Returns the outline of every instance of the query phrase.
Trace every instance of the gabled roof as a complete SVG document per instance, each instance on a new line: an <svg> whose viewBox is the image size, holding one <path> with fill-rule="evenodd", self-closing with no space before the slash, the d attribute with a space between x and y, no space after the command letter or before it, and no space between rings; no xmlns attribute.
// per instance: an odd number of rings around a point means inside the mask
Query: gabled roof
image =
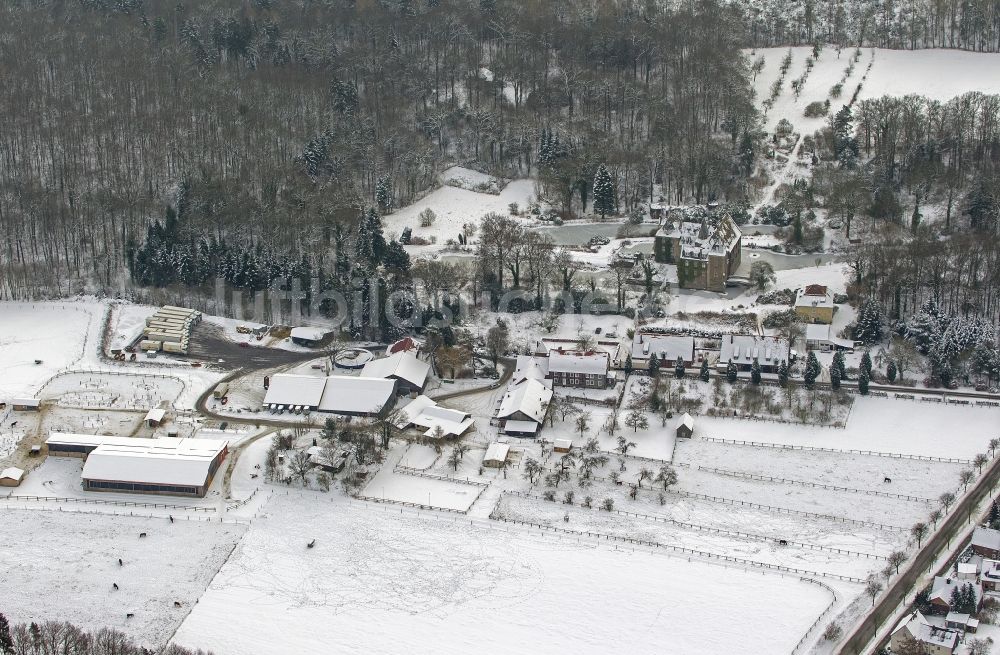
<svg viewBox="0 0 1000 655"><path fill-rule="evenodd" d="M893 630L893 635L904 629L914 640L922 643L943 646L952 650L957 646L958 635L956 631L932 625L920 612L915 611L905 619Z"/></svg>
<svg viewBox="0 0 1000 655"><path fill-rule="evenodd" d="M974 529L970 545L1000 551L1000 531L980 526Z"/></svg>
<svg viewBox="0 0 1000 655"><path fill-rule="evenodd" d="M268 389L263 402L264 405L277 405L300 406L315 408L320 404L326 383L326 378L301 375L278 374L271 376Z"/></svg>
<svg viewBox="0 0 1000 655"><path fill-rule="evenodd" d="M483 461L486 462L493 461L502 462L506 461L509 453L510 447L508 444L497 442L493 442L488 447L484 456Z"/></svg>
<svg viewBox="0 0 1000 655"><path fill-rule="evenodd" d="M407 382L422 389L425 384L430 368L428 364L418 359L412 351L401 351L384 358L373 360L367 363L362 370L362 375L366 377L379 378L386 378L393 377Z"/></svg>
<svg viewBox="0 0 1000 655"><path fill-rule="evenodd" d="M550 373L567 373L591 375L606 375L609 368L609 358L606 352L585 354L571 353L562 353L554 351L549 353L548 362L548 369Z"/></svg>
<svg viewBox="0 0 1000 655"><path fill-rule="evenodd" d="M19 482L23 478L25 471L22 469L15 467L9 467L0 471L0 479L10 479Z"/></svg>
<svg viewBox="0 0 1000 655"><path fill-rule="evenodd" d="M325 383L319 403L316 409L325 412L347 414L377 414L391 402L396 392L397 382L393 379L346 376L332 376L325 378Z"/></svg>
<svg viewBox="0 0 1000 655"><path fill-rule="evenodd" d="M201 486L206 482L213 461L227 446L226 440L161 438L153 439L132 439L123 440L108 440L100 445L87 456L82 475L83 479L169 485Z"/></svg>
<svg viewBox="0 0 1000 655"><path fill-rule="evenodd" d="M396 427L403 428L413 425L421 427L426 429L425 436L433 436L437 427L441 427L444 436L457 436L466 432L474 423L470 414L458 410L442 407L425 395L419 395L399 410L400 418L396 423Z"/></svg>
<svg viewBox="0 0 1000 655"><path fill-rule="evenodd" d="M669 335L645 332L636 332L631 347L631 358L636 359L646 359L654 355L659 358L664 359L669 363L675 361L679 355L686 361L692 361L694 356L695 341L693 336Z"/></svg>
<svg viewBox="0 0 1000 655"><path fill-rule="evenodd" d="M149 410L145 417L144 421L149 421L160 422L164 419L166 411L161 408L154 408Z"/></svg>
<svg viewBox="0 0 1000 655"><path fill-rule="evenodd" d="M511 385L517 384L527 379L533 379L545 383L548 372L548 359L529 355L519 355L516 360L515 370L512 376Z"/></svg>
<svg viewBox="0 0 1000 655"><path fill-rule="evenodd" d="M963 579L953 578L945 576L937 576L934 580L929 598L930 601L939 600L950 606L952 592L956 588L960 588L966 585L971 585L976 595L977 600L981 599L983 594L982 588L978 583Z"/></svg>
<svg viewBox="0 0 1000 655"><path fill-rule="evenodd" d="M690 430L693 430L694 426L694 419L689 413L685 412L680 418L677 424L678 429L682 425L686 427Z"/></svg>
<svg viewBox="0 0 1000 655"><path fill-rule="evenodd" d="M543 422L546 410L553 394L552 390L537 380L527 379L509 387L502 401L497 416L501 418L507 418L519 412L525 416L539 423Z"/></svg>
<svg viewBox="0 0 1000 655"><path fill-rule="evenodd" d="M735 335L723 335L721 343L721 350L718 365L723 368L730 360L737 364L750 365L756 358L761 365L776 365L783 361L787 361L789 356L789 342L783 338L765 336Z"/></svg>

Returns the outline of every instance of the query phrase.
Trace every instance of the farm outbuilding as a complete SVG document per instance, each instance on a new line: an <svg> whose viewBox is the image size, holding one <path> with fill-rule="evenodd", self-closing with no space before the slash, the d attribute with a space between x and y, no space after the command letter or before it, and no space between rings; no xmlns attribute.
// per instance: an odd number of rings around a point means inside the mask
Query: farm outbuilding
<svg viewBox="0 0 1000 655"><path fill-rule="evenodd" d="M396 379L399 384L399 391L403 393L421 393L425 387L430 370L430 366L426 362L419 360L414 351L401 351L389 356L368 362L362 370L361 376L373 378Z"/></svg>
<svg viewBox="0 0 1000 655"><path fill-rule="evenodd" d="M82 475L84 489L90 491L103 491L204 497L216 473L227 453L227 442L222 440L161 438L157 439L131 439L127 442L102 443L87 456Z"/></svg>
<svg viewBox="0 0 1000 655"><path fill-rule="evenodd" d="M692 438L694 427L694 418L688 413L684 413L678 421L676 428L676 438Z"/></svg>
<svg viewBox="0 0 1000 655"><path fill-rule="evenodd" d="M397 380L391 379L345 376L313 377L304 375L278 374L270 378L270 383L263 402L264 407L272 411L314 411L353 416L379 416L392 407L396 392Z"/></svg>
<svg viewBox="0 0 1000 655"><path fill-rule="evenodd" d="M166 414L166 410L159 408L154 408L149 410L144 419L147 426L153 428L158 427L163 424Z"/></svg>
<svg viewBox="0 0 1000 655"><path fill-rule="evenodd" d="M291 330L290 337L293 343L307 347L315 347L319 345L328 334L324 329L309 327L296 327Z"/></svg>
<svg viewBox="0 0 1000 655"><path fill-rule="evenodd" d="M12 400L11 404L13 411L38 411L40 407L40 400L36 398L17 398Z"/></svg>
<svg viewBox="0 0 1000 655"><path fill-rule="evenodd" d="M484 456L483 463L483 467L496 468L502 468L506 463L509 455L510 445L498 442L493 442L488 447Z"/></svg>
<svg viewBox="0 0 1000 655"><path fill-rule="evenodd" d="M572 448L572 439L556 439L553 443L553 452L558 453L570 453Z"/></svg>
<svg viewBox="0 0 1000 655"><path fill-rule="evenodd" d="M15 467L10 467L0 471L0 486L7 487L15 487L19 486L25 475L25 470Z"/></svg>

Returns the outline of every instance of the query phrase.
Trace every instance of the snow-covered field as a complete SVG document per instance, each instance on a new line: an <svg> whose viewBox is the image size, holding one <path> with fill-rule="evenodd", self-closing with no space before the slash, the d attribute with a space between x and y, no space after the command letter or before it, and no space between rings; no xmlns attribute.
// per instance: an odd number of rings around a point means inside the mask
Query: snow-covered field
<svg viewBox="0 0 1000 655"><path fill-rule="evenodd" d="M88 331L96 329L101 317L101 306L94 303L20 303L2 302L0 307L0 360L3 366L3 374L0 378L0 398L7 401L12 397L31 396L55 373L82 360L85 355Z"/></svg>
<svg viewBox="0 0 1000 655"><path fill-rule="evenodd" d="M218 655L240 655L251 652L341 652L394 653L420 646L440 653L528 651L542 653L642 652L659 643L670 652L767 654L789 652L811 623L832 600L828 590L793 578L727 568L636 550L600 545L456 517L416 516L393 507L377 508L319 496L275 498L265 519L257 520L175 636L175 643L211 649ZM315 536L316 548L306 550L305 543Z"/></svg>
<svg viewBox="0 0 1000 655"><path fill-rule="evenodd" d="M831 99L831 115L849 101L858 83L863 84L859 100L889 95L900 96L911 94L924 95L936 100L945 101L967 92L1000 93L1000 54L938 49L914 50L897 50L865 48L851 75L844 84L841 98ZM828 118L804 118L803 111L810 102L827 100L831 87L840 81L854 53L852 48L843 49L839 58L834 47L827 46L822 51L797 101L791 88L792 80L798 79L805 70L805 60L811 53L811 47L791 47L793 62L785 78L781 94L768 114L765 126L770 132L781 118L787 118L800 133L809 134L823 126ZM766 48L748 54L751 61L760 56L765 57L765 66L753 84L759 103L769 98L771 85L779 76L781 63L789 48ZM861 80L870 61L874 62L866 80Z"/></svg>
<svg viewBox="0 0 1000 655"><path fill-rule="evenodd" d="M4 547L0 549L0 560L5 598L2 610L12 622L50 620L69 621L87 628L115 627L144 644L163 646L208 585L246 528L240 525L153 518L84 513L0 508L0 520L4 533Z"/></svg>
<svg viewBox="0 0 1000 655"><path fill-rule="evenodd" d="M811 428L799 425L702 417L698 419L697 434L719 438L843 449L863 450L951 458L972 459L976 454L986 451L989 440L1000 436L1000 409L967 405L954 405L889 398L858 397L845 429Z"/></svg>
<svg viewBox="0 0 1000 655"><path fill-rule="evenodd" d="M441 247L448 238L457 240L465 223L472 222L478 226L480 220L485 214L493 212L509 215L509 204L517 202L523 211L535 194L534 181L525 179L511 181L497 194L483 193L445 184L414 203L382 218L386 235L398 237L405 227L411 227L413 236L429 239L433 236ZM436 219L430 227L421 227L418 215L428 207L435 213ZM469 171L468 176L476 180L481 174ZM454 175L461 175L455 169L451 169Z"/></svg>

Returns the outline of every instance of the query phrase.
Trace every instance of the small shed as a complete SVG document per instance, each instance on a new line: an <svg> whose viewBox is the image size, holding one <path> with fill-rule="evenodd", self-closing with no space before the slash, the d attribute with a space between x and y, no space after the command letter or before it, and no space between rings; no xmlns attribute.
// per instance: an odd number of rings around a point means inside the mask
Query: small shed
<svg viewBox="0 0 1000 655"><path fill-rule="evenodd" d="M677 424L676 431L676 438L692 438L694 427L694 419L689 413L685 413L680 418Z"/></svg>
<svg viewBox="0 0 1000 655"><path fill-rule="evenodd" d="M11 404L14 411L38 411L40 407L40 400L36 398L17 398L12 400Z"/></svg>
<svg viewBox="0 0 1000 655"><path fill-rule="evenodd" d="M0 486L7 487L15 487L19 486L25 474L25 470L15 467L9 467L0 472Z"/></svg>
<svg viewBox="0 0 1000 655"><path fill-rule="evenodd" d="M507 443L493 442L488 446L482 463L484 467L497 468L501 468L506 464L509 453L510 447Z"/></svg>
<svg viewBox="0 0 1000 655"><path fill-rule="evenodd" d="M553 451L557 453L570 453L572 446L572 439L556 439L553 443Z"/></svg>
<svg viewBox="0 0 1000 655"><path fill-rule="evenodd" d="M164 422L166 411L161 408L154 408L149 410L144 420L148 426L152 428L159 427Z"/></svg>

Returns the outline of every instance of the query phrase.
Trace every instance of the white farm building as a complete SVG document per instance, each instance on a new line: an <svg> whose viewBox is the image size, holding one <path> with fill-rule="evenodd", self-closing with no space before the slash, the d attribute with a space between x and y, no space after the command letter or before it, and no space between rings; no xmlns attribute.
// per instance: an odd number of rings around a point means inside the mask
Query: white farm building
<svg viewBox="0 0 1000 655"><path fill-rule="evenodd" d="M207 493L216 472L228 453L227 441L211 439L173 438L168 437L151 439L111 436L52 433L46 443L51 456L85 457L82 478L84 490L192 496L202 497Z"/></svg>
<svg viewBox="0 0 1000 655"><path fill-rule="evenodd" d="M351 416L378 416L391 408L396 394L397 383L395 379L343 376L316 377L303 375L279 374L271 377L263 403L264 407L272 411L314 411Z"/></svg>

